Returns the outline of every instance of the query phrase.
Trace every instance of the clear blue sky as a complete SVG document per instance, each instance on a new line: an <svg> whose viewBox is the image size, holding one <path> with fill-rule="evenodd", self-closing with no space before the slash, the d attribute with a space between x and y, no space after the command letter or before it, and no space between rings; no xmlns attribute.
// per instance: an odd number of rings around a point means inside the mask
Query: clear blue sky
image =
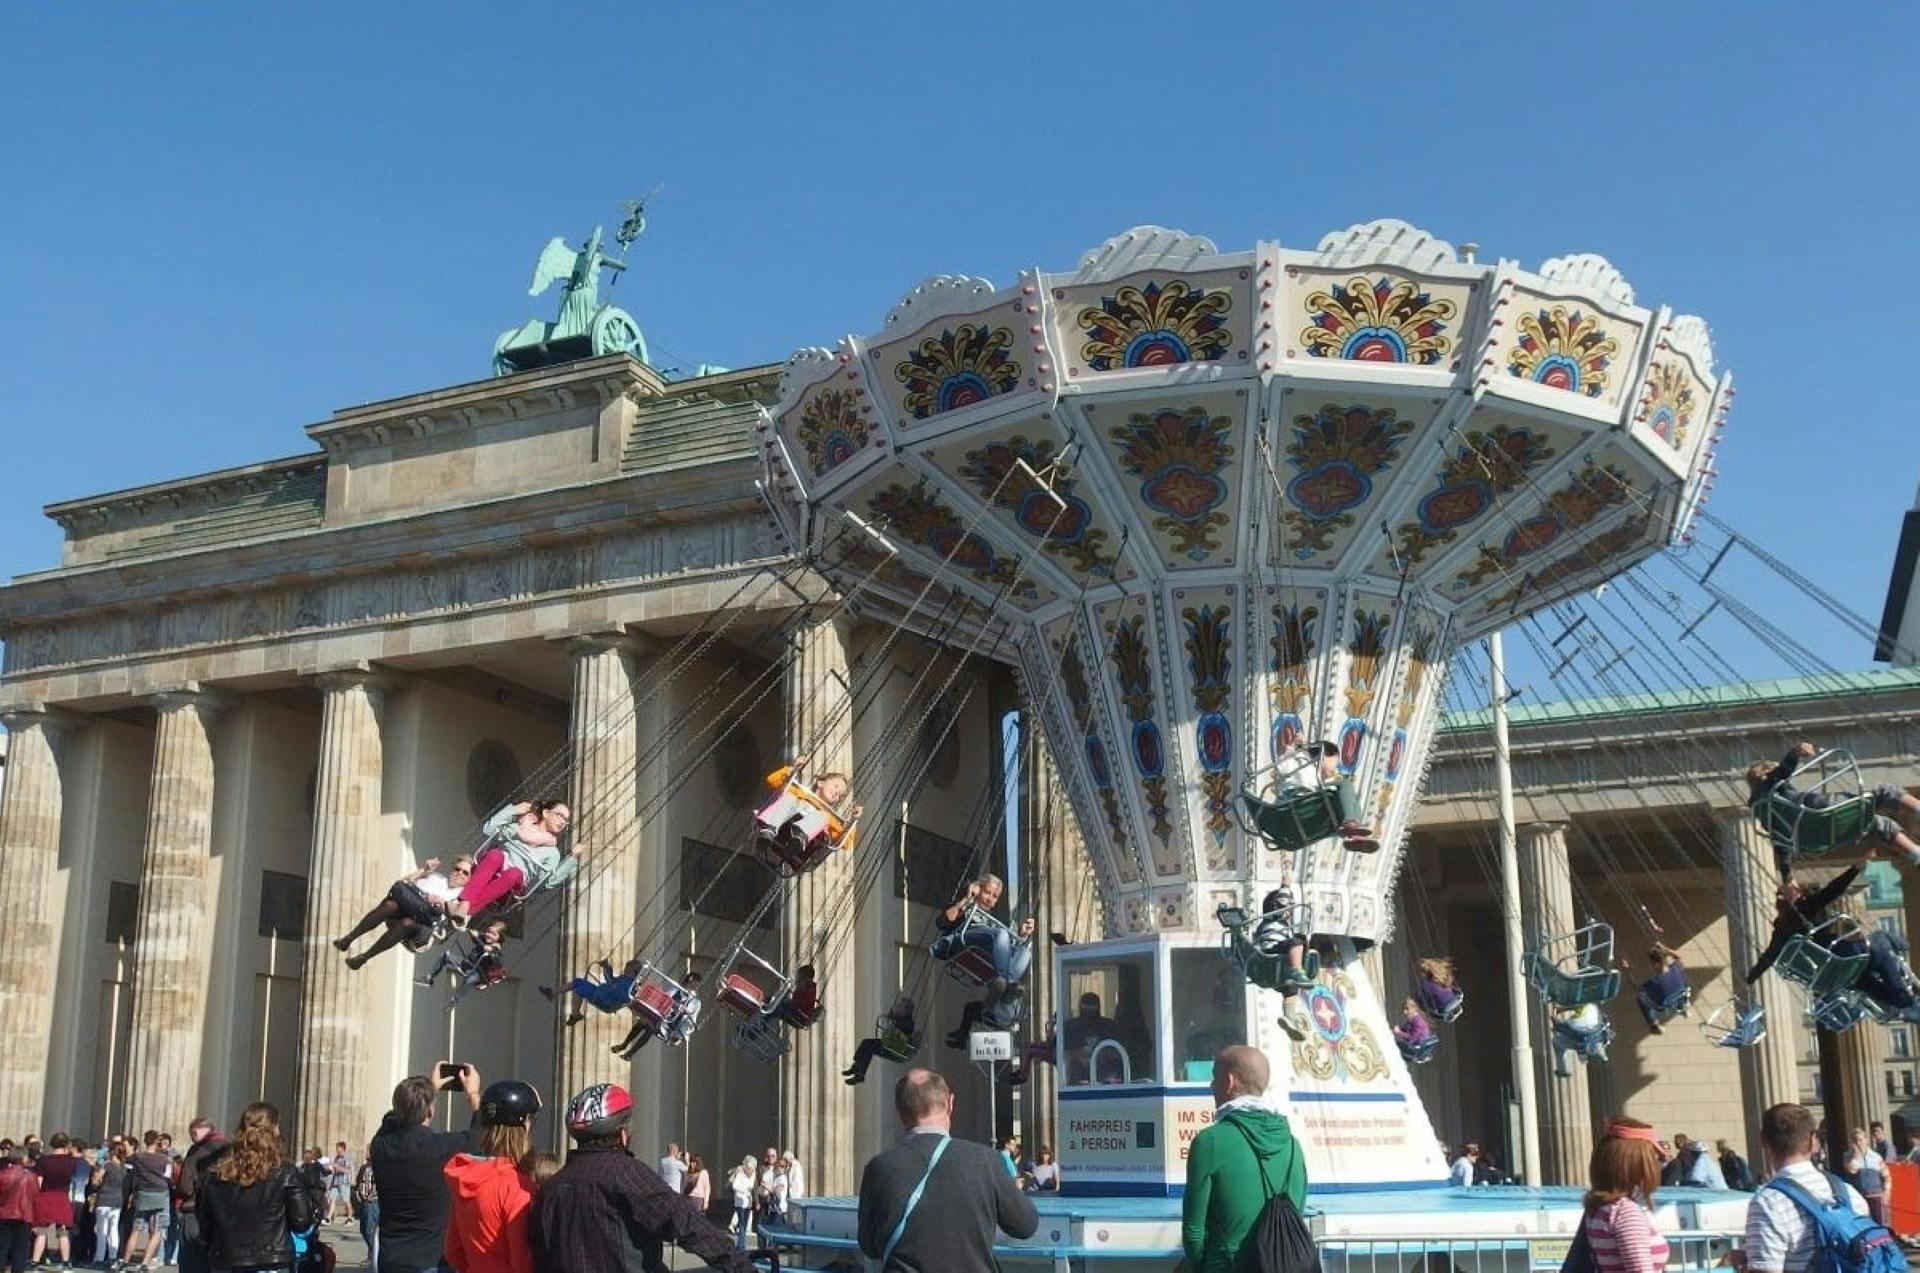
<svg viewBox="0 0 1920 1273"><path fill-rule="evenodd" d="M749 365L878 324L897 296L926 274L965 271L1004 281L1021 265L1064 268L1103 237L1142 221L1182 227L1238 249L1263 236L1302 246L1354 221L1393 215L1528 265L1570 250L1601 251L1650 302L1704 314L1741 388L1713 506L1877 619L1901 514L1920 479L1905 340L1920 263L1914 224L1920 18L1911 6L1644 4L1562 10L1515 4L1378 7L1135 4L0 5L0 422L8 458L0 520L0 574L51 565L59 542L43 502L309 450L300 428L342 405L483 377L496 333L551 308L523 291L545 237L615 221L619 199L666 183L618 296L644 324L659 360ZM1866 642L1824 629L1811 634L1834 664L1865 665ZM1754 601L1787 604L1757 576Z"/></svg>

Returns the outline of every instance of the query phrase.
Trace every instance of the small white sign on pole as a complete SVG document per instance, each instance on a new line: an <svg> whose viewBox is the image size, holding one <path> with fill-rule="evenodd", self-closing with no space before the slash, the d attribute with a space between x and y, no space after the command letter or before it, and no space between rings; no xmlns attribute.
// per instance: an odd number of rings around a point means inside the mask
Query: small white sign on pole
<svg viewBox="0 0 1920 1273"><path fill-rule="evenodd" d="M982 1063L1012 1060L1013 1053L1011 1032L1006 1031L975 1031L969 1035L969 1060L974 1063Z"/></svg>

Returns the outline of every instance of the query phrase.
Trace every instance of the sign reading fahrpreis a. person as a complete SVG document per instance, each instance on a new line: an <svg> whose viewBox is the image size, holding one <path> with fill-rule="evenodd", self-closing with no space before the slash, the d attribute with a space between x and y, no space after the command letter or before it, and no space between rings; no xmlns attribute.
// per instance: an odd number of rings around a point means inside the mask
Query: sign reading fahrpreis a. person
<svg viewBox="0 0 1920 1273"><path fill-rule="evenodd" d="M1107 1185L1158 1191L1166 1186L1178 1187L1184 1182L1186 1158L1193 1138L1212 1121L1213 1101L1204 1090L1190 1094L1158 1092L1150 1095L1093 1094L1062 1100L1059 1118L1063 1183L1066 1187Z"/></svg>

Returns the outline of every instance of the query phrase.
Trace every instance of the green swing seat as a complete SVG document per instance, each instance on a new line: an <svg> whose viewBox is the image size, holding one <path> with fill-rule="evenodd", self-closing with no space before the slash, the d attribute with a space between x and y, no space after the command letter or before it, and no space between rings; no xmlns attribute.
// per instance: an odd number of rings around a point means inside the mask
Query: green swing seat
<svg viewBox="0 0 1920 1273"><path fill-rule="evenodd" d="M1852 990L1837 990L1814 998L1808 1003L1807 1016L1814 1024L1831 1033L1842 1033L1870 1018L1881 1019L1872 1000Z"/></svg>
<svg viewBox="0 0 1920 1273"><path fill-rule="evenodd" d="M1823 808L1809 808L1776 791L1763 807L1765 816L1759 819L1773 841L1788 846L1795 855L1817 856L1858 843L1873 834L1876 805L1873 794L1862 794L1850 797Z"/></svg>
<svg viewBox="0 0 1920 1273"><path fill-rule="evenodd" d="M1286 791L1276 800L1264 800L1249 792L1241 792L1241 802L1254 829L1276 851L1296 851L1316 842L1335 836L1342 825L1352 820L1353 797L1349 783L1342 781L1331 786Z"/></svg>
<svg viewBox="0 0 1920 1273"><path fill-rule="evenodd" d="M1261 954L1241 938L1246 951L1244 958L1240 961L1248 981L1259 988L1276 991L1282 990L1286 965L1285 958ZM1303 954L1302 968L1309 979L1317 980L1321 970L1320 953L1308 947Z"/></svg>
<svg viewBox="0 0 1920 1273"><path fill-rule="evenodd" d="M1250 920L1242 908L1223 904L1216 908L1216 917L1223 927L1223 954L1240 968L1247 981L1259 988L1274 991L1284 990L1284 978L1287 968L1285 957L1264 954L1255 947L1246 935L1247 927L1265 916ZM1322 966L1320 953L1309 947L1303 953L1302 969L1309 979L1317 981ZM1296 913L1303 908L1297 903L1294 909Z"/></svg>
<svg viewBox="0 0 1920 1273"><path fill-rule="evenodd" d="M1522 957L1522 971L1528 983L1546 1000L1557 1007L1568 1008L1608 1002L1619 992L1622 974L1616 969L1597 967L1580 967L1572 970L1564 969L1542 954L1528 953Z"/></svg>
<svg viewBox="0 0 1920 1273"><path fill-rule="evenodd" d="M876 1032L880 1043L879 1054L887 1060L896 1063L907 1063L921 1050L922 1040L918 1033L909 1034L901 1030L896 1022L886 1014L876 1019Z"/></svg>
<svg viewBox="0 0 1920 1273"><path fill-rule="evenodd" d="M1806 934L1794 934L1785 945L1774 965L1782 976L1805 987L1811 997L1819 997L1850 990L1866 969L1870 957L1864 952L1841 956Z"/></svg>

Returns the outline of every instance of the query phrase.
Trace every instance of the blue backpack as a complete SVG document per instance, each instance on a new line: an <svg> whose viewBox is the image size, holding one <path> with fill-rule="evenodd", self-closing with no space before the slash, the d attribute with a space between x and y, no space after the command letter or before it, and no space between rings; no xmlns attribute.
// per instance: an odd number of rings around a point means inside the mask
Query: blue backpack
<svg viewBox="0 0 1920 1273"><path fill-rule="evenodd" d="M1839 1177L1826 1173L1834 1195L1834 1203L1823 1204L1792 1181L1776 1178L1765 1186L1785 1194L1808 1215L1815 1227L1817 1250L1807 1267L1809 1273L1903 1273L1908 1267L1905 1255L1891 1231L1868 1216L1855 1213L1847 1202L1847 1188Z"/></svg>

